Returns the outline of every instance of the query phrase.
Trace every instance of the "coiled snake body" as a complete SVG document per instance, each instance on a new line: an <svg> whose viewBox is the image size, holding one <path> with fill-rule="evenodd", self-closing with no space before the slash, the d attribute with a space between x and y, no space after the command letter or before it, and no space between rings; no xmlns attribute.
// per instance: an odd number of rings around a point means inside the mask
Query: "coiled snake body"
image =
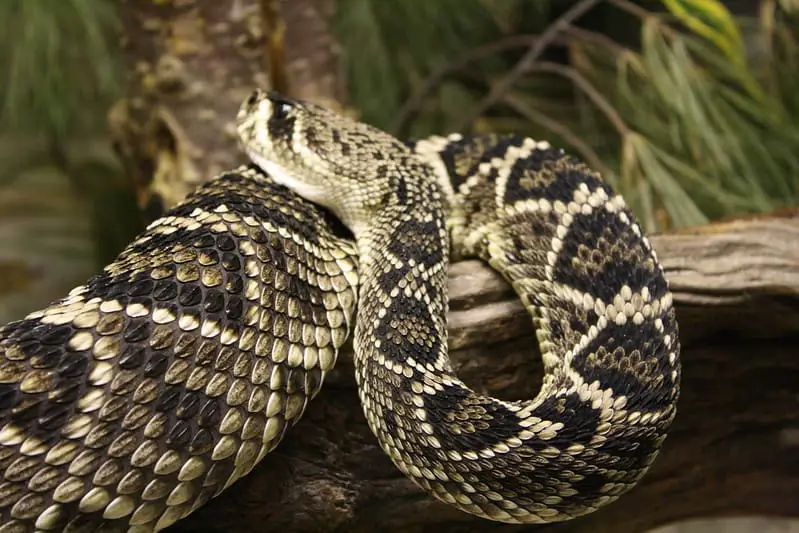
<svg viewBox="0 0 799 533"><path fill-rule="evenodd" d="M277 444L317 392L353 326L357 384L369 426L398 468L436 498L481 517L513 523L565 520L588 513L620 496L637 482L654 459L675 414L679 380L679 343L671 296L653 251L621 198L583 164L546 144L515 136L435 137L407 146L381 132L313 105L257 91L243 104L238 120L242 145L255 163L220 175L154 223L97 276L47 308L0 329L0 533L40 531L158 531L187 515L251 470ZM453 374L446 352L446 276L449 256L484 258L509 280L533 317L546 375L539 395L530 401L506 402L474 393ZM328 207L356 236L354 244L335 219L288 190Z"/></svg>

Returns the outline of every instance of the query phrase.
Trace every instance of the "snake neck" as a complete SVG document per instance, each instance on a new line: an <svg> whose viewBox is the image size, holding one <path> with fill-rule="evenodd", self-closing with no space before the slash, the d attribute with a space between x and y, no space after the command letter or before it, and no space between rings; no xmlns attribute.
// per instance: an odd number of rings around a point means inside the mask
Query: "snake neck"
<svg viewBox="0 0 799 533"><path fill-rule="evenodd" d="M443 196L434 181L413 182L400 176L390 179L399 184L391 198L372 219L365 230L357 234L361 280L358 315L355 332L356 359L364 364L378 362L388 368L408 364L425 364L445 360L447 331L446 324L447 298L446 287L449 252L449 239L446 224Z"/></svg>

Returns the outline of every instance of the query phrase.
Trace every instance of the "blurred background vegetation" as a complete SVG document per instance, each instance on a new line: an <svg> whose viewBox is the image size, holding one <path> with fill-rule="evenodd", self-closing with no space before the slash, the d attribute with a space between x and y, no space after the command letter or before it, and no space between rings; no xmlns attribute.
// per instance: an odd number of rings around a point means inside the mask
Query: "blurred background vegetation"
<svg viewBox="0 0 799 533"><path fill-rule="evenodd" d="M564 146L601 171L626 198L649 231L665 231L741 214L767 212L796 205L799 194L799 0L337 0L333 31L342 51L349 107L366 121L406 138L453 131L514 131ZM125 75L118 34L117 0L1 0L0 5L0 139L0 325L63 295L105 264L142 228L133 183L125 176L107 137L107 111L122 95ZM761 530L761 522L744 522L742 530ZM788 521L780 531L796 531Z"/></svg>
<svg viewBox="0 0 799 533"><path fill-rule="evenodd" d="M430 2L399 0L338 0L333 30L342 50L350 106L364 120L407 138L452 131L516 131L566 147L600 170L623 193L649 231L664 231L743 213L767 212L798 203L799 187L799 51L796 0L727 1L711 0L440 0ZM0 3L0 111L0 324L59 296L105 264L141 227L132 184L125 178L106 137L108 107L121 95L123 70L117 34L116 3L112 0L5 0Z"/></svg>

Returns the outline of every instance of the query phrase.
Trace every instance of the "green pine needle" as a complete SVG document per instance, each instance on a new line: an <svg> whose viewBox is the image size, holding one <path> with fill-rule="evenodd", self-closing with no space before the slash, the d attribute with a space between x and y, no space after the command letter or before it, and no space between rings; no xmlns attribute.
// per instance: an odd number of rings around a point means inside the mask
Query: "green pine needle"
<svg viewBox="0 0 799 533"><path fill-rule="evenodd" d="M503 101L493 107L475 124L476 130L513 131L581 150L599 158L607 174L650 231L696 224L745 212L764 212L799 203L799 48L797 15L761 10L761 19L735 19L718 0L663 0L679 18L679 28L668 14L649 12L643 18L625 13L609 1L580 21L595 32L561 36L561 42L550 46L544 61L559 61L575 75L534 70L512 88L514 99L529 109L526 114ZM392 123L400 106L432 70L476 48L510 35L537 34L561 12L565 2L552 2L529 18L534 2L519 0L498 7L492 2L473 0L441 0L437 2L408 2L401 0L350 0L340 4L338 35L343 46L352 100L365 120L382 127ZM414 137L446 132L477 104L525 51L517 47L478 62L446 79L418 111L414 122L408 129ZM640 25L640 42L630 38L631 23ZM562 45L564 38L572 39L568 47ZM548 129L547 120L559 127Z"/></svg>
<svg viewBox="0 0 799 533"><path fill-rule="evenodd" d="M348 0L340 3L335 22L336 35L344 51L344 61L348 82L349 95L364 120L380 127L388 127L413 84L466 47L483 42L498 33L498 21L486 7L486 2L479 0L444 0L410 2L406 0ZM515 2L508 1L506 8Z"/></svg>

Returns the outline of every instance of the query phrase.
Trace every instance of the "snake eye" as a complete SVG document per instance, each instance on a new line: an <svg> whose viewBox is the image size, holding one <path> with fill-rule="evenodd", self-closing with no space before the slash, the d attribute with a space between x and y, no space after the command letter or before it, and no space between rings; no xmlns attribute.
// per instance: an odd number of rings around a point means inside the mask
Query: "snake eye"
<svg viewBox="0 0 799 533"><path fill-rule="evenodd" d="M284 119L289 113L292 108L292 105L284 102L276 102L273 106L273 114L275 118L280 119Z"/></svg>
<svg viewBox="0 0 799 533"><path fill-rule="evenodd" d="M280 120L286 118L295 105L295 101L283 96L276 92L270 91L267 95L272 105L272 110L273 118Z"/></svg>

